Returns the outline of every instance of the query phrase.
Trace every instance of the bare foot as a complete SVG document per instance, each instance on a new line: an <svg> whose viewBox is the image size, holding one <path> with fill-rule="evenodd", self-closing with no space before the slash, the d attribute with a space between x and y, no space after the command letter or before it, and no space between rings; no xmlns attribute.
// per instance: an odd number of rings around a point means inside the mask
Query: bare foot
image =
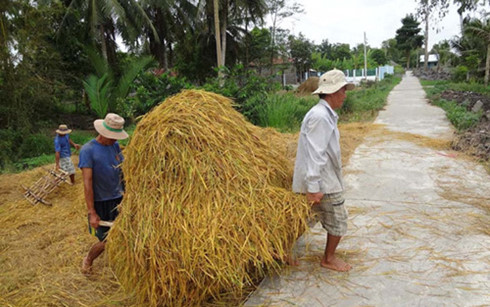
<svg viewBox="0 0 490 307"><path fill-rule="evenodd" d="M87 257L84 257L82 263L81 270L82 274L87 275L91 275L92 265L89 261Z"/></svg>
<svg viewBox="0 0 490 307"><path fill-rule="evenodd" d="M322 267L336 271L342 272L346 272L350 270L352 267L352 266L342 260L337 258L334 258L329 261L322 260L321 265Z"/></svg>

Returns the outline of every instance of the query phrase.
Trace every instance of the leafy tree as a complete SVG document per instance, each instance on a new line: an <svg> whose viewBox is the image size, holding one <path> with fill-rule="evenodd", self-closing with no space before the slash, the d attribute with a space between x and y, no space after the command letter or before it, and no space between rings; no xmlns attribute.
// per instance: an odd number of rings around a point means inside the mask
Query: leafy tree
<svg viewBox="0 0 490 307"><path fill-rule="evenodd" d="M450 0L417 0L419 6L417 11L418 15L424 19L425 27L425 59L429 58L428 57L429 25L429 21L434 12L438 12L437 16L439 20L445 17L448 12L449 8ZM477 8L479 3L486 4L487 0L453 0L454 4L458 5L458 9L457 11L460 16L461 32L463 32L463 18L462 16L465 11L472 11ZM428 67L428 61L424 61L424 67L427 71Z"/></svg>
<svg viewBox="0 0 490 307"><path fill-rule="evenodd" d="M317 50L316 51L320 53L322 57L328 58L331 59L332 55L332 44L329 43L327 38L326 40L322 40L321 44L317 46Z"/></svg>
<svg viewBox="0 0 490 307"><path fill-rule="evenodd" d="M127 27L121 26L121 34L126 44L130 45L137 49L139 42L138 38L135 41L134 37L141 37L146 43L146 47L148 51L158 62L160 67L166 70L173 66L172 49L172 45L185 36L185 32L191 28L198 17L198 8L192 1L182 0L178 1L170 0L153 0L141 2L141 5L145 12L151 22L147 22L141 23L141 18L134 21L144 30L135 35L131 33L132 27Z"/></svg>
<svg viewBox="0 0 490 307"><path fill-rule="evenodd" d="M320 52L313 52L311 58L312 56L312 62L311 67L316 70L322 72L328 71L328 70L332 69L332 61L328 59L326 55L324 55Z"/></svg>
<svg viewBox="0 0 490 307"><path fill-rule="evenodd" d="M423 36L418 34L421 30L419 27L419 23L412 14L408 14L402 20L402 27L397 30L395 39L397 43L398 48L405 53L407 63L406 66L407 70L410 66L410 53L412 50L422 46Z"/></svg>
<svg viewBox="0 0 490 307"><path fill-rule="evenodd" d="M466 33L475 35L483 40L484 44L486 44L486 54L485 69L485 73L484 82L485 86L488 86L490 71L490 17L484 20L474 19L467 23L464 28Z"/></svg>
<svg viewBox="0 0 490 307"><path fill-rule="evenodd" d="M130 33L133 39L137 39L136 38L140 24L148 24L152 29L156 38L158 36L147 15L137 0L120 0L104 1L82 0L71 0L68 5L66 14L62 23L63 25L74 12L82 12L84 17L82 20L86 22L88 32L92 41L93 46L98 48L103 56L108 62L115 73L118 73L118 66L116 54L117 47L116 40L117 25L119 25L125 28L125 33Z"/></svg>
<svg viewBox="0 0 490 307"><path fill-rule="evenodd" d="M382 42L382 49L385 53L388 61L399 62L400 58L400 52L397 46L397 42L395 38L391 38Z"/></svg>
<svg viewBox="0 0 490 307"><path fill-rule="evenodd" d="M385 54L383 50L379 49L371 49L369 55L370 58L375 62L377 66L381 66L386 64L388 60L387 59Z"/></svg>
<svg viewBox="0 0 490 307"><path fill-rule="evenodd" d="M271 22L271 55L270 59L271 67L271 73L272 71L272 66L276 57L278 52L277 47L278 35L280 23L285 19L290 17L296 14L300 14L304 12L301 5L295 2L289 5L288 4L288 0L268 0L268 13L270 14Z"/></svg>
<svg viewBox="0 0 490 307"><path fill-rule="evenodd" d="M255 27L246 38L248 49L248 56L247 60L244 64L248 65L248 61L253 62L257 68L259 75L263 67L269 64L270 66L270 58L269 60L270 53L269 49L271 45L271 35L268 29L264 28L260 29Z"/></svg>
<svg viewBox="0 0 490 307"><path fill-rule="evenodd" d="M241 26L250 22L250 16L260 23L262 22L267 10L264 0L253 0L247 1L243 0L237 1L227 0L223 0L219 2L219 11L220 27L218 35L220 35L221 43L221 61L222 65L226 65L226 58L229 54L227 51L228 47L228 43L231 39L234 46L229 46L233 48L238 45L239 33L243 33ZM214 21L214 6L212 0L205 0L205 10L208 21ZM243 13L245 13L246 18L242 18ZM210 29L214 29L214 25L208 28Z"/></svg>
<svg viewBox="0 0 490 307"><path fill-rule="evenodd" d="M350 59L351 57L350 47L349 44L347 44L337 43L332 46L332 54L330 59L335 60Z"/></svg>
<svg viewBox="0 0 490 307"><path fill-rule="evenodd" d="M59 7L55 5L35 5L28 1L17 1L4 2L0 2L0 21L2 28L0 39L1 44L0 49L0 100L2 101L0 109L0 129L8 127L27 131L37 128L38 122L50 119L63 95L64 86L61 82L67 76L63 70L63 62L53 40L56 21L54 17L59 11Z"/></svg>
<svg viewBox="0 0 490 307"><path fill-rule="evenodd" d="M311 56L314 49L314 46L312 42L308 40L300 33L297 38L292 35L289 38L289 45L291 57L293 59L297 72L303 76L303 73L308 71L311 66Z"/></svg>
<svg viewBox="0 0 490 307"><path fill-rule="evenodd" d="M434 44L431 52L438 54L438 71L441 66L443 67L447 66L451 62L453 55L451 51L450 43L448 40L444 40L435 45Z"/></svg>

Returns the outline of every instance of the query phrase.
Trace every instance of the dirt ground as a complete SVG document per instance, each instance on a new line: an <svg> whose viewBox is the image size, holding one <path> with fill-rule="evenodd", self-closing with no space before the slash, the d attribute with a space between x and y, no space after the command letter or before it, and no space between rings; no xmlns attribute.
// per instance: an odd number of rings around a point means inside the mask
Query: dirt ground
<svg viewBox="0 0 490 307"><path fill-rule="evenodd" d="M458 135L453 142L452 147L456 150L465 151L485 161L490 161L490 97L482 94L466 91L460 91L446 90L441 94L441 98L448 100L456 101L459 104L465 106L468 111L479 109L483 114L478 124L474 127Z"/></svg>

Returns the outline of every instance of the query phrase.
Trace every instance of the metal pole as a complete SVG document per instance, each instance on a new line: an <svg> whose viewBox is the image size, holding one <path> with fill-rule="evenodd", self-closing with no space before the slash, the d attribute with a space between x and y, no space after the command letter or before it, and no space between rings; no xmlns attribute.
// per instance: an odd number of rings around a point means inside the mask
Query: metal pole
<svg viewBox="0 0 490 307"><path fill-rule="evenodd" d="M366 32L364 32L364 76L365 78L363 79L367 80L367 46L366 48L367 43Z"/></svg>

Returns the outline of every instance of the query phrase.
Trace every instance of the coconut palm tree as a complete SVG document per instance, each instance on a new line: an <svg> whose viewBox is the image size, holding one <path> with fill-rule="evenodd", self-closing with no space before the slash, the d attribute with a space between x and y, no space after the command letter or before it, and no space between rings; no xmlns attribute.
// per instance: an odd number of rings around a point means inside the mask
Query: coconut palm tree
<svg viewBox="0 0 490 307"><path fill-rule="evenodd" d="M134 0L71 0L67 7L67 11L62 22L62 27L67 21L67 17L71 14L78 10L85 16L84 20L87 22L88 30L94 46L100 46L99 50L103 56L108 62L114 71L118 71L117 65L116 52L117 48L116 39L116 35L118 32L117 25L123 24L127 27L126 32L131 33L133 38L137 37L138 29L139 24L143 23L148 25L153 31L156 38L158 39L158 35L146 13L140 5L138 1Z"/></svg>

